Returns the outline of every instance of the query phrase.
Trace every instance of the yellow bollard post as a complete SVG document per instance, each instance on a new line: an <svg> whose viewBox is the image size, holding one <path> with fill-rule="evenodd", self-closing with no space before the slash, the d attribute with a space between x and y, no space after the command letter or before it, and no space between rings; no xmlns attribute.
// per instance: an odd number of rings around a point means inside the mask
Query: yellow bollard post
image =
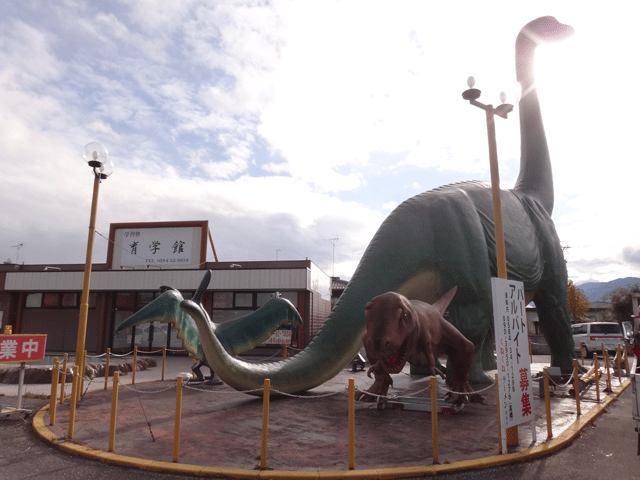
<svg viewBox="0 0 640 480"><path fill-rule="evenodd" d="M269 412L270 388L270 379L264 379L263 404L262 427L261 447L260 462L260 469L267 469L267 444L268 434Z"/></svg>
<svg viewBox="0 0 640 480"><path fill-rule="evenodd" d="M616 358L617 368L619 380L619 384L622 384L622 380L621 361L621 355L622 357L620 346L618 343L616 350Z"/></svg>
<svg viewBox="0 0 640 480"><path fill-rule="evenodd" d="M578 362L576 358L573 361L574 371L573 369L574 383L574 389L576 401L576 409L578 418L581 414L580 405L580 398L579 381Z"/></svg>
<svg viewBox="0 0 640 480"><path fill-rule="evenodd" d="M179 458L180 430L181 428L181 418L182 400L183 380L183 376L178 376L177 380L176 393L176 405L175 416L174 437L173 460L174 463L177 463Z"/></svg>
<svg viewBox="0 0 640 480"><path fill-rule="evenodd" d="M80 372L82 361L82 353L80 353L74 361L74 367L76 366L78 367L77 371ZM81 389L81 386L76 385L75 396L76 394L76 402L79 400L78 395L78 391L82 390ZM75 378L76 374L73 374L73 378L72 382L77 381ZM73 393L73 386L72 388L72 395ZM73 368L71 372L74 372Z"/></svg>
<svg viewBox="0 0 640 480"><path fill-rule="evenodd" d="M84 389L84 377L86 370L86 364L87 352L88 351L84 350L81 359L81 364L79 370L79 382L77 392L79 402L82 398L82 393Z"/></svg>
<svg viewBox="0 0 640 480"><path fill-rule="evenodd" d="M135 384L135 379L137 363L137 346L134 347L133 356L132 375L132 380L131 385Z"/></svg>
<svg viewBox="0 0 640 480"><path fill-rule="evenodd" d="M495 393L497 412L497 422L498 432L499 452L500 454L504 453L502 446L502 435L501 420L500 405L499 386L498 382L499 382L498 374L495 374Z"/></svg>
<svg viewBox="0 0 640 480"><path fill-rule="evenodd" d="M107 390L108 386L108 382L110 365L110 357L111 351L110 353L110 348L107 348L105 364L105 377L104 390Z"/></svg>
<svg viewBox="0 0 640 480"><path fill-rule="evenodd" d="M547 428L548 437L547 435L547 442L553 438L552 429L552 423L550 401L549 380L549 376L547 367L543 368L544 379L543 388L544 388L545 404Z"/></svg>
<svg viewBox="0 0 640 480"><path fill-rule="evenodd" d="M50 420L50 426L55 424L56 409L57 399L57 392L59 373L60 364L58 358L54 358L54 363L52 371L52 377L51 390L49 410Z"/></svg>
<svg viewBox="0 0 640 480"><path fill-rule="evenodd" d="M116 428L117 408L118 397L119 383L119 371L115 371L113 377L112 399L110 424L109 439L108 451L111 452L114 450L115 444L115 434Z"/></svg>
<svg viewBox="0 0 640 480"><path fill-rule="evenodd" d="M73 438L75 418L77 397L78 383L78 376L79 366L75 364L73 368L72 379L72 389L70 401L69 419L68 432L68 438L71 439Z"/></svg>
<svg viewBox="0 0 640 480"><path fill-rule="evenodd" d="M433 464L439 464L438 434L438 427L437 404L437 380L435 376L431 376L430 382L431 394L431 415L432 437Z"/></svg>
<svg viewBox="0 0 640 480"><path fill-rule="evenodd" d="M349 391L348 404L349 411L348 414L348 427L349 431L348 448L348 456L349 470L355 470L355 387L354 378L350 378L348 384Z"/></svg>
<svg viewBox="0 0 640 480"><path fill-rule="evenodd" d="M60 404L62 404L64 400L65 393L66 379L67 373L68 353L65 353L63 359L62 370L60 380L60 401L59 399Z"/></svg>
<svg viewBox="0 0 640 480"><path fill-rule="evenodd" d="M163 346L162 361L162 366L161 381L164 381L165 377L166 357L166 353L167 349L166 345Z"/></svg>
<svg viewBox="0 0 640 480"><path fill-rule="evenodd" d="M595 375L596 397L597 403L600 403L600 384L599 386L600 375L598 363L597 353L594 352L593 356L594 360L593 364L595 368L594 371Z"/></svg>
<svg viewBox="0 0 640 480"><path fill-rule="evenodd" d="M581 363L584 367L584 360L583 345L584 345L582 341L580 343L580 347Z"/></svg>
<svg viewBox="0 0 640 480"><path fill-rule="evenodd" d="M288 358L287 345L285 344L284 346L283 359L287 359Z"/></svg>
<svg viewBox="0 0 640 480"><path fill-rule="evenodd" d="M626 345L625 344L624 351L624 360L626 376L629 377L630 375L630 370L628 358L628 354Z"/></svg>
<svg viewBox="0 0 640 480"><path fill-rule="evenodd" d="M607 374L607 378L605 392L610 393L612 392L611 381L609 356L607 351L604 351L604 361L605 367Z"/></svg>

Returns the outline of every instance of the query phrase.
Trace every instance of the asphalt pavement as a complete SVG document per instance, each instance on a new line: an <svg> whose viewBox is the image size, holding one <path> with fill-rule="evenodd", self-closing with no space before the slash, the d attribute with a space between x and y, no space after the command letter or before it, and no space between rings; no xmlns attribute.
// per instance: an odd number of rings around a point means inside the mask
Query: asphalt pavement
<svg viewBox="0 0 640 480"><path fill-rule="evenodd" d="M618 478L623 479L640 479L640 458L637 454L638 438L631 415L631 389L627 388L565 447L554 453L497 467L479 469L480 463L468 470L449 473L438 473L438 477L450 479L584 479ZM59 451L54 442L45 442L33 432L32 419L15 414L0 419L0 475L2 479L46 478L52 480L74 478L106 479L123 477L173 479L193 478L193 475L154 472L109 464ZM236 443L244 432L259 430L255 423L258 399L231 392L232 399L224 399L225 406L203 407L193 393L190 411L185 418L194 417L194 428L199 427L201 432L181 450L186 456L197 457L199 453L208 462L224 461L224 455L244 456L249 464L255 464L259 449L250 449L246 455ZM409 447L395 448L407 435L403 429L412 428L412 435L431 429L427 421L423 427L416 424L423 422L424 412L384 411L358 405L356 432L362 440L357 443L356 468L366 468L402 454L414 455ZM306 405L297 411L296 403L285 399L273 403L272 414L274 424L269 437L275 444L270 451L270 461L280 468L278 462L291 461L294 450L309 449L315 443L321 444L327 440L318 436L288 443L285 433L294 425L300 426L300 413L318 408ZM141 408L137 390L156 391L180 373L189 371L190 361L184 359L171 361L165 373L166 382L158 382L159 367L137 373L137 387L127 390L133 407L119 406L119 419L126 416L126 411ZM90 446L89 437L100 437L103 405L100 383L92 382L97 390L89 394L78 409L78 416L83 418L76 430L92 425L93 433L75 435L73 440ZM489 398L486 406L469 405L458 415L442 416L441 429L460 430L461 425L471 426L479 421L490 425L492 421L488 414L494 406ZM455 462L478 441L478 433L461 431L448 440L444 431L441 448L442 463ZM151 440L145 424L136 426L138 437L117 437L121 453L133 454L158 447ZM342 406L318 399L311 402L319 405L320 410L298 430L303 434L324 417L325 426L342 416ZM34 411L48 404L47 400L36 396L48 394L50 385L26 386L28 394L23 400L23 408ZM161 419L151 412L156 410L150 400L145 400L147 412L159 443L165 429ZM238 430L229 430L226 436L221 438L202 422L210 416L218 427L224 421ZM15 400L15 388L2 385L0 389L0 405L9 407ZM364 373L344 371L335 385L352 375L358 383L366 382ZM169 397L156 400L168 410L175 408L175 401ZM65 429L63 406L59 411L56 428ZM428 445L422 454L422 464L431 464ZM496 456L497 448L477 445L479 449L488 448L487 455ZM414 379L406 374L398 383L413 384ZM226 391L227 386L209 386L210 390ZM523 427L521 443L530 441ZM554 427L554 435L559 435L562 426ZM409 457L407 465L416 465L416 460ZM331 448L323 448L312 456L320 458L320 452ZM564 416L570 418L576 415L566 411ZM125 383L131 379L124 375L121 380ZM329 384L324 391L336 389ZM288 418L292 423L278 424ZM171 462L164 450L164 460ZM376 425L385 432L375 431ZM328 436L332 427L326 426Z"/></svg>

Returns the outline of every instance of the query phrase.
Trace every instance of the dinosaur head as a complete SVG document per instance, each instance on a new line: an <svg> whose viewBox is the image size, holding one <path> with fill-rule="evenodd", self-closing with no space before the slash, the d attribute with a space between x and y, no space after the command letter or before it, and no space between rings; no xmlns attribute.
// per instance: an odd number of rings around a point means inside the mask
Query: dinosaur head
<svg viewBox="0 0 640 480"><path fill-rule="evenodd" d="M574 31L573 27L561 23L552 16L546 16L535 19L524 26L517 37L516 42L516 72L518 81L522 82L532 77L532 68L533 54L535 47L541 44L561 39L573 33Z"/></svg>
<svg viewBox="0 0 640 480"><path fill-rule="evenodd" d="M124 321L117 327L116 332L119 332L125 329L144 322L155 322L153 321L168 323L173 319L180 310L180 302L184 299L179 291L172 288L168 288L160 295Z"/></svg>
<svg viewBox="0 0 640 480"><path fill-rule="evenodd" d="M394 292L387 292L371 300L365 307L365 315L367 323L367 330L362 339L371 365L381 360L387 373L398 373L404 365L414 339L416 326L413 309L407 298Z"/></svg>

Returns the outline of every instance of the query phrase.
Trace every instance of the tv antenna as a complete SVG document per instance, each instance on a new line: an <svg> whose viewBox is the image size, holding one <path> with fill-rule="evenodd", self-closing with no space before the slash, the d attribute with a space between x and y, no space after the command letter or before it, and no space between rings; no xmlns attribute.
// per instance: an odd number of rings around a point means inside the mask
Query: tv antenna
<svg viewBox="0 0 640 480"><path fill-rule="evenodd" d="M12 246L11 248L15 248L17 249L16 256L16 264L19 264L19 249L23 247L24 245L25 244L21 243L20 244Z"/></svg>
<svg viewBox="0 0 640 480"><path fill-rule="evenodd" d="M336 276L335 275L335 245L339 239L338 237L334 237L336 238L324 239L331 242L332 244L332 277Z"/></svg>

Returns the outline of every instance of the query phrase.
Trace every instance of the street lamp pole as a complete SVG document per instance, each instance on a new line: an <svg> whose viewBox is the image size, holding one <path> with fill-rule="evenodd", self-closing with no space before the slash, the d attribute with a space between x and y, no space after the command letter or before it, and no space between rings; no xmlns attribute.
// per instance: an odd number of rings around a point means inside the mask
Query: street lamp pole
<svg viewBox="0 0 640 480"><path fill-rule="evenodd" d="M496 247L496 258L498 278L507 279L506 257L501 204L499 173L497 154L495 123L495 114L506 119L508 114L514 109L513 105L505 103L506 99L506 94L502 91L500 98L502 104L495 108L490 104L486 105L477 101L481 94L481 90L473 88L475 81L473 77L469 77L467 81L469 88L462 93L463 99L467 100L473 105L484 110L486 115L489 148L490 170ZM511 446L515 446L519 444L518 426L507 428L506 434L507 438L507 445Z"/></svg>
<svg viewBox="0 0 640 480"><path fill-rule="evenodd" d="M79 367L80 374L82 379L84 373L85 361L84 354L88 314L89 302L89 290L91 274L93 245L94 244L95 228L99 188L101 180L106 179L113 171L113 163L108 157L108 151L104 146L96 142L91 142L84 147L83 157L88 164L93 169L94 177L93 193L91 209L84 274L83 287L80 306L75 362Z"/></svg>
<svg viewBox="0 0 640 480"><path fill-rule="evenodd" d="M477 101L481 94L480 90L474 88L475 81L473 77L469 77L467 83L470 88L462 93L463 99L468 100L470 104L482 109L486 112L486 117L488 136L490 164L490 170L492 193L494 216L494 223L496 242L496 259L497 263L498 277L503 279L507 279L505 246L504 238L501 203L499 174L497 154L495 124L494 114L506 119L508 114L514 109L513 105L504 103L507 98L503 91L500 96L502 104L495 108L491 105L486 105Z"/></svg>

